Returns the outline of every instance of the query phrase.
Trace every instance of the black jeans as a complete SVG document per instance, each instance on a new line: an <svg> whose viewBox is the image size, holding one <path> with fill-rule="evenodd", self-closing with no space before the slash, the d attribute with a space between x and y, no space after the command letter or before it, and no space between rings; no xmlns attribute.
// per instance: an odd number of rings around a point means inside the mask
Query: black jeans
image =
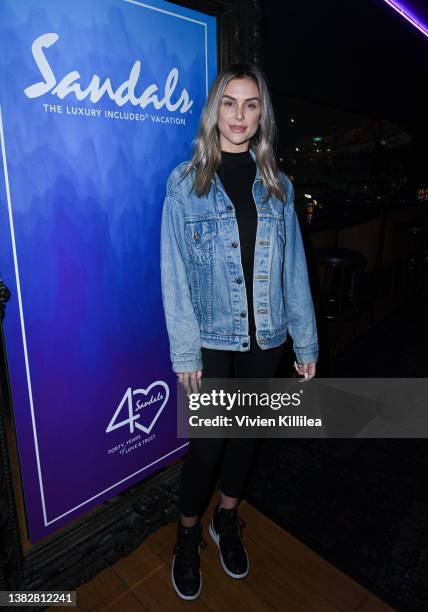
<svg viewBox="0 0 428 612"><path fill-rule="evenodd" d="M250 470L259 442L257 438L203 438L190 438L188 451L181 471L179 508L184 516L200 516L211 496L217 469L222 458L220 482L220 490L227 496L239 498ZM275 377L285 352L285 343L278 347L263 350L258 346L255 338L251 338L251 349L247 352L227 351L202 348L203 376L210 378L229 378Z"/></svg>

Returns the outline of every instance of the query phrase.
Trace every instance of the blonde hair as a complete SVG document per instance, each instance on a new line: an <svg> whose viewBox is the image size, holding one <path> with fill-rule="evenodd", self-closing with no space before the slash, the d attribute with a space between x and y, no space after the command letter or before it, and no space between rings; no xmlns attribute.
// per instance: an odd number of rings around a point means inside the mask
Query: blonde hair
<svg viewBox="0 0 428 612"><path fill-rule="evenodd" d="M195 169L195 176L192 188L196 193L200 197L208 194L213 177L221 161L221 152L219 131L217 127L220 107L226 86L232 79L241 78L248 78L253 80L258 87L261 99L261 112L260 123L257 131L250 140L249 148L255 155L255 159L261 175L262 180L268 192L267 198L273 195L282 200L286 199L283 186L278 175L278 170L274 155L273 144L277 135L277 130L274 113L266 79L261 70L253 62L244 64L232 64L225 68L219 73L214 81L203 109L197 134L193 142L194 148L193 155L184 173L183 178Z"/></svg>

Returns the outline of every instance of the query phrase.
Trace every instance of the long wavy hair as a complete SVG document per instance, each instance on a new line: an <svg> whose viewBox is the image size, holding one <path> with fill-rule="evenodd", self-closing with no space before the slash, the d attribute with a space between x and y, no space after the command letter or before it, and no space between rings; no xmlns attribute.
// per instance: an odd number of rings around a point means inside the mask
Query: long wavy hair
<svg viewBox="0 0 428 612"><path fill-rule="evenodd" d="M273 194L281 200L285 200L285 192L279 177L273 149L277 134L277 130L273 108L267 82L263 73L257 65L253 63L230 64L220 72L214 81L203 109L197 133L193 141L193 155L183 175L184 179L194 168L195 172L192 188L199 197L207 195L209 191L213 177L221 161L221 151L218 121L220 107L226 86L232 79L241 78L249 78L255 82L259 90L261 101L261 112L260 123L256 132L250 140L249 147L254 154L264 184L267 190L267 199Z"/></svg>

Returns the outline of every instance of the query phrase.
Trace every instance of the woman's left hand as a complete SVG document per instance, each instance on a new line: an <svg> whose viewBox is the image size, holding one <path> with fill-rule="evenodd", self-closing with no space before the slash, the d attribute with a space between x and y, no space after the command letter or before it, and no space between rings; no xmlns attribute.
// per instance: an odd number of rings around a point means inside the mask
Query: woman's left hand
<svg viewBox="0 0 428 612"><path fill-rule="evenodd" d="M315 376L316 368L316 364L317 363L313 362L302 364L300 364L296 362L294 362L294 366L296 370L299 375L304 376L305 380L309 380Z"/></svg>

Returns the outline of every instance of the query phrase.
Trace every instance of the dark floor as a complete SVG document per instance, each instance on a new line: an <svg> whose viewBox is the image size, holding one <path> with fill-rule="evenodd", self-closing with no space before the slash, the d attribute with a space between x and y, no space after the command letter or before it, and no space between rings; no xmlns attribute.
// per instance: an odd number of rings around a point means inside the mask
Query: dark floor
<svg viewBox="0 0 428 612"><path fill-rule="evenodd" d="M400 611L424 612L428 608L428 441L424 439L287 439L263 440L255 469L244 495L247 501L336 566ZM415 292L411 286L395 295L379 292L376 299L376 310L372 327L368 325L360 329L361 334L352 346L345 347L334 357L323 364L330 377L428 377L428 361L426 350L428 343L428 301L423 291Z"/></svg>
<svg viewBox="0 0 428 612"><path fill-rule="evenodd" d="M374 327L359 338L356 342L330 361L330 376L343 377L347 376L358 377L428 377L428 359L427 355L428 339L428 302L424 299L420 298L409 302L405 302L394 311L387 315L383 321L377 323Z"/></svg>

